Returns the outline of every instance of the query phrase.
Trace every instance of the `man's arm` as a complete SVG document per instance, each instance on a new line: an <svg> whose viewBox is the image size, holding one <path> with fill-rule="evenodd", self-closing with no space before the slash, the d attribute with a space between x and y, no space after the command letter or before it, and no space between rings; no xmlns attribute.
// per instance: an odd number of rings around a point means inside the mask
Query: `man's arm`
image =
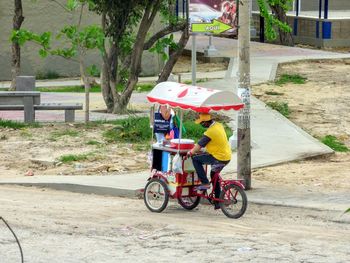
<svg viewBox="0 0 350 263"><path fill-rule="evenodd" d="M205 147L209 142L211 140L208 136L204 135L202 137L195 146L191 149L190 154L191 155L198 154L196 153L200 152L201 148Z"/></svg>

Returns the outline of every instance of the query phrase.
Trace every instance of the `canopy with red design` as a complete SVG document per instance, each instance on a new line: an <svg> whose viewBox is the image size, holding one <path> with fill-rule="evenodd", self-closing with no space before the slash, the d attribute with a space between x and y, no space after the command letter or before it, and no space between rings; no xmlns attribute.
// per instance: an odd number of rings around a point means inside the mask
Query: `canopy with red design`
<svg viewBox="0 0 350 263"><path fill-rule="evenodd" d="M180 83L172 82L163 82L156 85L151 92L147 95L147 99L152 103L156 103L164 105L169 105L172 107L178 107L184 109L190 109L197 112L204 113L208 113L209 111L230 110L240 110L244 105L237 95L232 92L205 88L197 86L192 86Z"/></svg>

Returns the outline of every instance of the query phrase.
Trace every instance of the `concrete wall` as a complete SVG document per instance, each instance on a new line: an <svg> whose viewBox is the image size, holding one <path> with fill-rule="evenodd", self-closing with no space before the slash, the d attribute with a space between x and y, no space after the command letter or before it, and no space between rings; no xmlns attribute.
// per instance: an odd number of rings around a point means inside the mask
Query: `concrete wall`
<svg viewBox="0 0 350 263"><path fill-rule="evenodd" d="M22 27L40 33L47 31L58 32L64 25L77 23L78 15L73 15L63 9L52 1L44 0L37 0L35 3L31 0L22 0L23 4L24 14L25 19ZM61 76L79 76L79 68L78 64L59 57L49 57L42 59L38 54L38 47L31 43L29 43L22 47L21 75L35 75L40 72L44 73L49 71L53 71L57 73ZM13 1L7 0L0 0L0 80L9 80L11 77L11 45L9 37L12 30L13 8ZM145 54L142 65L143 69L142 71L144 75L157 75L163 63L159 56L152 54ZM90 24L100 24L100 17L91 13L83 15L83 22L85 25ZM96 52L90 52L87 57L87 63L100 66L101 60L100 55ZM67 0L58 0L60 3L65 4Z"/></svg>
<svg viewBox="0 0 350 263"><path fill-rule="evenodd" d="M288 23L293 30L293 38L295 43L304 44L320 47L350 47L350 19L324 19L305 17L297 17L293 16L287 16ZM259 33L260 23L260 15L254 12L252 24L256 29Z"/></svg>

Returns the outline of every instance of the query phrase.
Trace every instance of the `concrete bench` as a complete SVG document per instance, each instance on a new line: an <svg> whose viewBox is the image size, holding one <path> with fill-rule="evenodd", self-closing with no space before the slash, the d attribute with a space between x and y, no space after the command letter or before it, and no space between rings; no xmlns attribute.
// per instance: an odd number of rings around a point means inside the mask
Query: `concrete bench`
<svg viewBox="0 0 350 263"><path fill-rule="evenodd" d="M65 110L65 122L75 122L75 110L79 110L83 109L83 105L79 103L74 104L52 103L40 103L40 92L32 91L11 91L7 92L0 92L0 111L19 110L24 110L24 122L35 122L35 110Z"/></svg>
<svg viewBox="0 0 350 263"><path fill-rule="evenodd" d="M4 91L0 92L0 106L6 108L6 106L22 106L24 111L24 121L27 122L34 122L35 118L34 105L39 105L40 103L40 92L36 91Z"/></svg>

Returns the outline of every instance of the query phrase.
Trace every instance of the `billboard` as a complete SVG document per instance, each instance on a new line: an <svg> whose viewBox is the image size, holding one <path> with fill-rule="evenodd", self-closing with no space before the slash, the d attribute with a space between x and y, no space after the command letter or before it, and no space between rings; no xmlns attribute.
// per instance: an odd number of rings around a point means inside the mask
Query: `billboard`
<svg viewBox="0 0 350 263"><path fill-rule="evenodd" d="M221 34L233 36L237 36L237 26L238 22L237 5L236 0L190 0L189 5L189 16L191 25L196 24L196 29L199 24L208 24L217 21L229 25L224 28L230 28L221 33ZM192 29L192 32L197 32L204 33L206 32L197 31ZM209 30L208 32L217 32ZM211 27L206 27L209 29ZM190 27L193 28L193 26Z"/></svg>

